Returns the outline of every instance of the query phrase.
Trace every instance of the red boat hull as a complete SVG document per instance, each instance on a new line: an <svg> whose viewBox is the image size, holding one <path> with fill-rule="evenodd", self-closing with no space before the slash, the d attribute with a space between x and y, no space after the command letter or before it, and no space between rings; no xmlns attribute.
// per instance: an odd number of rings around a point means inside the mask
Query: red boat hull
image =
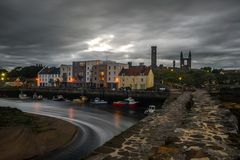
<svg viewBox="0 0 240 160"><path fill-rule="evenodd" d="M123 107L127 105L126 103L122 102L113 102L112 106L117 107Z"/></svg>

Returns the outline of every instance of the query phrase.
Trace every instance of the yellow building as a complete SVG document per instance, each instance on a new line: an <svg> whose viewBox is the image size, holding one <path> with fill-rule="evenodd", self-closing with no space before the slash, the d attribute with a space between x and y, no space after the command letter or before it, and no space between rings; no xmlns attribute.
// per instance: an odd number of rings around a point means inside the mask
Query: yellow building
<svg viewBox="0 0 240 160"><path fill-rule="evenodd" d="M118 87L121 88L129 87L132 89L145 89L150 88L154 86L154 75L150 67L140 66L133 66L128 69L122 69L120 73L119 74L119 83Z"/></svg>

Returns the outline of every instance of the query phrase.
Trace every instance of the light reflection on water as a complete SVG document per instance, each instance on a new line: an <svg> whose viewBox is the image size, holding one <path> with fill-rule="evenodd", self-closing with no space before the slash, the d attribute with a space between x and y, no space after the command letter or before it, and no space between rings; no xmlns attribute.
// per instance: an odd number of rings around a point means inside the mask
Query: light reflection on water
<svg viewBox="0 0 240 160"><path fill-rule="evenodd" d="M113 114L114 121L114 125L117 129L118 128L120 127L120 123L122 115L123 114L119 111L115 111Z"/></svg>
<svg viewBox="0 0 240 160"><path fill-rule="evenodd" d="M39 112L41 105L40 103L36 102L34 104L33 102L33 107L35 112Z"/></svg>
<svg viewBox="0 0 240 160"><path fill-rule="evenodd" d="M75 110L73 108L69 108L68 111L68 118L70 118L70 120L74 119Z"/></svg>

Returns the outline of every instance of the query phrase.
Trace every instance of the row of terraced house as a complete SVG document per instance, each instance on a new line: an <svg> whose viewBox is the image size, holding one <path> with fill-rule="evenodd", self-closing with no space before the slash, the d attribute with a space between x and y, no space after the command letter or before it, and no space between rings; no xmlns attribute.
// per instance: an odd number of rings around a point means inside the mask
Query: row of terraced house
<svg viewBox="0 0 240 160"><path fill-rule="evenodd" d="M89 60L91 61L77 61L72 63L72 65L61 65L59 68L55 67L46 67L41 70L38 74L38 81L37 85L42 87L65 86L81 87L102 88L115 89L129 87L132 89L145 89L153 87L154 83L154 76L151 68L143 65L136 66L132 66L131 64L118 63L114 61Z"/></svg>

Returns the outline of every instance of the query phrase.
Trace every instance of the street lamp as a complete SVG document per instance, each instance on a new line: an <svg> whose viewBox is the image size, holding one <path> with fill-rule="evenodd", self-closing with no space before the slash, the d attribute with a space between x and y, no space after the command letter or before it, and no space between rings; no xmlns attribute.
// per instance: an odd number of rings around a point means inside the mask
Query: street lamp
<svg viewBox="0 0 240 160"><path fill-rule="evenodd" d="M2 73L1 76L4 77L5 77L5 73Z"/></svg>
<svg viewBox="0 0 240 160"><path fill-rule="evenodd" d="M183 86L182 81L182 77L180 77L182 76L178 77L178 81L179 80L182 87L181 89L183 93Z"/></svg>
<svg viewBox="0 0 240 160"><path fill-rule="evenodd" d="M181 82L182 78L181 76L177 78L179 79L178 80Z"/></svg>

